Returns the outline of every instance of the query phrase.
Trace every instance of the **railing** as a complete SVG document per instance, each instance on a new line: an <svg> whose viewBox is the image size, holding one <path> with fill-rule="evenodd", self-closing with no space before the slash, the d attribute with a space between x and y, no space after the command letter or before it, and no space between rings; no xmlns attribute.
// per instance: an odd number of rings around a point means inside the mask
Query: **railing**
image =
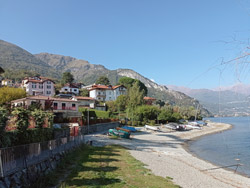
<svg viewBox="0 0 250 188"><path fill-rule="evenodd" d="M59 108L54 106L53 109L54 110L71 110L76 111L77 110L76 107L65 107Z"/></svg>
<svg viewBox="0 0 250 188"><path fill-rule="evenodd" d="M46 141L46 142L27 144L29 145L24 145L7 148L0 149L0 177L4 177L13 173L18 170L24 169L31 165L37 164L41 162L49 159L61 153L63 153L69 150L74 147L78 146L82 143L84 142L84 138L83 134L78 136L66 137L55 140Z"/></svg>

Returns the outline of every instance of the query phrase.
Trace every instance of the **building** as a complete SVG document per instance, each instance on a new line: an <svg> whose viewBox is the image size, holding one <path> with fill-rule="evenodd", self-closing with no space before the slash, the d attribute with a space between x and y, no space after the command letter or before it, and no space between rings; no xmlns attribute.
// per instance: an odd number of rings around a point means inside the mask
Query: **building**
<svg viewBox="0 0 250 188"><path fill-rule="evenodd" d="M61 88L60 93L64 94L68 94L79 95L79 86L76 84L70 83L72 84L68 83L64 85L65 86Z"/></svg>
<svg viewBox="0 0 250 188"><path fill-rule="evenodd" d="M95 99L90 97L75 96L71 98L73 99L72 100L78 101L79 103L79 107L95 108L96 102L96 100Z"/></svg>
<svg viewBox="0 0 250 188"><path fill-rule="evenodd" d="M51 79L43 77L30 77L28 78L24 78L26 79L22 80L22 84L21 87L25 89L28 95L43 96L54 96L55 94L54 81L51 80Z"/></svg>
<svg viewBox="0 0 250 188"><path fill-rule="evenodd" d="M33 104L40 105L42 109L51 111L55 114L54 121L56 123L67 123L71 122L72 123L77 123L81 125L82 125L82 113L78 111L79 103L78 101L70 99L60 98L51 97L45 96L31 96L29 97L28 97L11 101L12 108L13 107L15 107L22 106L26 108Z"/></svg>
<svg viewBox="0 0 250 188"><path fill-rule="evenodd" d="M116 100L118 96L123 95L125 95L127 90L125 86L121 85L114 86L108 85L110 86L100 85L92 85L92 86L89 90L89 96L93 98L100 101L111 101Z"/></svg>
<svg viewBox="0 0 250 188"><path fill-rule="evenodd" d="M13 80L7 79L5 79L1 81L1 85L3 86L7 86L12 87L14 86Z"/></svg>
<svg viewBox="0 0 250 188"><path fill-rule="evenodd" d="M151 105L157 100L155 98L149 97L145 97L143 98L146 105Z"/></svg>
<svg viewBox="0 0 250 188"><path fill-rule="evenodd" d="M54 112L60 112L73 111L78 112L78 108L79 104L78 101L70 99L60 98L51 97L43 96L31 96L29 97L28 97L11 101L11 103L13 107L22 106L27 108L28 107L33 104L40 104L43 110L51 110Z"/></svg>

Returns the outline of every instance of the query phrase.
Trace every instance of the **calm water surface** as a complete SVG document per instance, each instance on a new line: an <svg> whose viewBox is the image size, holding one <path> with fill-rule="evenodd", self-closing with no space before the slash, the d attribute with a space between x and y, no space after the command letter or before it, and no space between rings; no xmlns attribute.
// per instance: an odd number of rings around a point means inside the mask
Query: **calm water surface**
<svg viewBox="0 0 250 188"><path fill-rule="evenodd" d="M189 146L190 151L199 157L206 160L211 162L219 166L226 166L233 165L239 163L243 164L243 166L239 167L237 171L245 174L250 176L250 117L229 117L225 118L214 118L208 119L215 122L220 122L232 124L233 128L229 130L223 132L205 136L195 141L190 143L190 148ZM234 169L237 167L232 167L230 168ZM234 160L239 159L240 161Z"/></svg>

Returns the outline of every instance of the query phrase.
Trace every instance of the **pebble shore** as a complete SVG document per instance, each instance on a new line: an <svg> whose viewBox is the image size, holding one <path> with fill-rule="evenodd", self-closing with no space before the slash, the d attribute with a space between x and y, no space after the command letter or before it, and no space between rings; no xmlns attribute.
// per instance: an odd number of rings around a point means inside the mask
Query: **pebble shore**
<svg viewBox="0 0 250 188"><path fill-rule="evenodd" d="M145 164L145 167L149 169L156 175L164 177L169 177L173 178L173 182L184 188L224 188L239 187L245 188L250 187L250 178L237 174L231 171L220 168L213 170L216 166L208 162L194 156L186 150L187 142L201 136L223 131L231 128L231 125L227 124L209 122L209 124L201 130L194 130L181 132L169 131L156 132L148 131L143 129L139 133L132 134L131 139L109 139L106 135L100 134L86 136L86 140L92 140L95 145L107 145L114 144L121 145L128 148L132 156Z"/></svg>

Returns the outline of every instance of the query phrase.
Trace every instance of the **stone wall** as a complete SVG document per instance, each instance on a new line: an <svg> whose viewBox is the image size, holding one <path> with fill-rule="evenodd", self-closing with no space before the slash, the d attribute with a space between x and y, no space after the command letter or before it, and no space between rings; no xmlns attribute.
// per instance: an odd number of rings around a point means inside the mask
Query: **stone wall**
<svg viewBox="0 0 250 188"><path fill-rule="evenodd" d="M2 178L0 176L0 188L26 188L37 181L40 177L45 175L52 171L56 168L57 165L64 156L66 151L63 151L43 161L33 165L27 166L26 168L22 169L17 169L16 172ZM89 127L89 133L99 132L106 131L109 129L114 128L121 125L120 124L119 122L112 122L110 123L106 123L91 125ZM81 126L79 130L80 134L88 134L88 126ZM73 147L73 148L77 147L77 145ZM62 136L57 136L60 137Z"/></svg>
<svg viewBox="0 0 250 188"><path fill-rule="evenodd" d="M0 188L25 188L29 187L34 183L42 176L47 175L47 174L55 169L58 163L63 158L65 153L61 153L61 154L56 155L49 159L37 164L33 165L30 166L24 169L21 169L12 174L0 179Z"/></svg>

